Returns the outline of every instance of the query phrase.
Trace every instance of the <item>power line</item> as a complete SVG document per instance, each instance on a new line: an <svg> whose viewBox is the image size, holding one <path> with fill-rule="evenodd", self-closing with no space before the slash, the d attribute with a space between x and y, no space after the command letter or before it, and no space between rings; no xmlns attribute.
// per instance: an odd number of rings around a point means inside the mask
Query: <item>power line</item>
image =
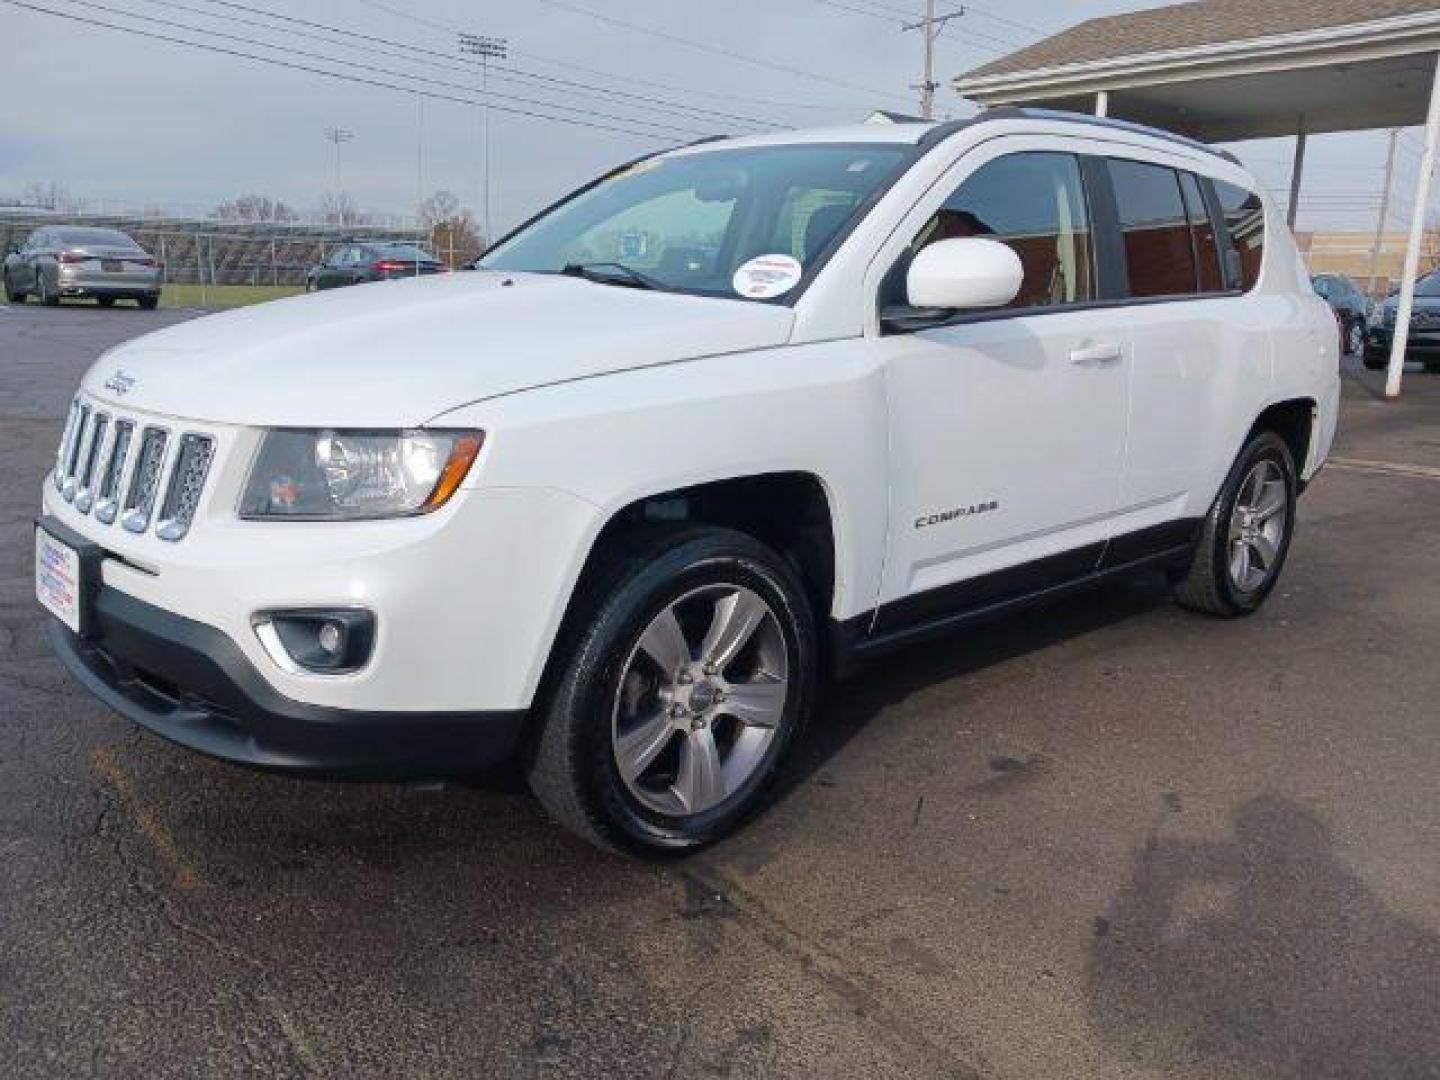
<svg viewBox="0 0 1440 1080"><path fill-rule="evenodd" d="M374 65L363 65L356 60L319 53L171 20L167 25L173 28L247 45L260 47L329 63L352 66L378 74L471 93L470 86ZM482 101L492 97L609 120L641 125L677 135L700 136L709 132L661 122L643 120L576 106L561 105L497 91L484 91ZM154 22L150 17L90 0L83 0L87 10L99 10L143 22Z"/></svg>
<svg viewBox="0 0 1440 1080"><path fill-rule="evenodd" d="M331 35L378 43L418 54L431 66L445 70L468 73L481 70L482 65L462 58L457 60L446 53L405 42L377 37L348 29L296 18L227 0L201 0L207 3L324 31ZM644 102L648 107L679 114L690 114L768 127L770 122L753 117L667 102L662 99L592 85L512 68L497 69L491 65L489 75L503 80L538 82L592 91L597 93ZM139 0L153 6L183 10L207 18L227 21L273 32L282 32L282 28L262 21L237 15L210 11L173 0ZM422 62L415 57L371 45L340 41L304 30L291 28L283 32L330 45L416 63ZM565 104L543 102L556 108L569 109Z"/></svg>
<svg viewBox="0 0 1440 1080"><path fill-rule="evenodd" d="M198 42L57 10L22 0L0 0L11 6L85 25L104 28L137 37L179 45L342 81L462 104L475 105L482 103L477 98L409 87L360 75L334 71L203 42ZM547 114L511 106L491 104L497 111L576 126L631 135L653 141L667 141L667 137L649 131Z"/></svg>
<svg viewBox="0 0 1440 1080"><path fill-rule="evenodd" d="M903 100L901 95L858 84L799 68L766 60L710 43L699 41L661 30L628 21L561 0L536 0L542 4L609 24L703 51L723 56L736 61L869 94Z"/></svg>

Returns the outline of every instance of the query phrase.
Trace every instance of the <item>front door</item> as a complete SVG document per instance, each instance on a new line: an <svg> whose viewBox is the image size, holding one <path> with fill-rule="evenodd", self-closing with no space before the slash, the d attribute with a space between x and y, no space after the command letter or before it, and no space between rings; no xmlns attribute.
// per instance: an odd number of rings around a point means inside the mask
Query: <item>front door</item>
<svg viewBox="0 0 1440 1080"><path fill-rule="evenodd" d="M1126 450L1129 344L1125 320L1114 311L1086 308L1098 296L1095 251L1080 159L1076 154L1036 150L1006 152L1017 139L962 158L959 182L927 216L881 290L902 290L907 257L934 240L968 236L996 238L1017 250L1025 272L1019 296L1003 311L963 313L946 325L880 337L890 411L892 474L888 555L876 628L879 633L993 602L1086 573L1098 564L1116 507Z"/></svg>

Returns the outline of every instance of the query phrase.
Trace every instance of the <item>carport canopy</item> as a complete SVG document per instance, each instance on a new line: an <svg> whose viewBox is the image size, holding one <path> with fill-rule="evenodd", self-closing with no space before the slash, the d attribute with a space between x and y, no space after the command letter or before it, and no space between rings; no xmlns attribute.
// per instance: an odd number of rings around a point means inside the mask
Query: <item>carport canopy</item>
<svg viewBox="0 0 1440 1080"><path fill-rule="evenodd" d="M1387 396L1399 395L1431 175L1440 134L1440 9L1434 0L1202 0L1088 21L989 63L955 79L956 91L983 106L1020 105L1099 114L1156 126L1211 143L1283 136L1296 136L1289 211L1292 227L1302 181L1306 138L1310 134L1425 125L1424 155L1416 188L1386 387Z"/></svg>

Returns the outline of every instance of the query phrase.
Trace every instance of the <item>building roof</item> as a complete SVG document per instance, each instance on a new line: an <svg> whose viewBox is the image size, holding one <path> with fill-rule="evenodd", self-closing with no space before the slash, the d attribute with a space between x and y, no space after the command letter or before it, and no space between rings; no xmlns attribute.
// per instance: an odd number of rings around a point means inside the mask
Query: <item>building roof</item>
<svg viewBox="0 0 1440 1080"><path fill-rule="evenodd" d="M1193 2L1090 20L968 72L965 79L1011 74L1231 42L1236 42L1365 23L1437 9L1436 0L1197 0Z"/></svg>

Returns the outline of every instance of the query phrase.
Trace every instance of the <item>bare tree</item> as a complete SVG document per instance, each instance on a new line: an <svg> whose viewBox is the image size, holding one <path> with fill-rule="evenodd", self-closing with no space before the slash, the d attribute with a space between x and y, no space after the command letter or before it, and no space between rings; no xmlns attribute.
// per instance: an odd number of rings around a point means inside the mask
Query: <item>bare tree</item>
<svg viewBox="0 0 1440 1080"><path fill-rule="evenodd" d="M43 209L68 214L82 213L87 208L84 200L72 194L67 187L54 181L46 182L32 181L23 189L21 197L22 202Z"/></svg>
<svg viewBox="0 0 1440 1080"><path fill-rule="evenodd" d="M462 205L458 197L452 192L440 190L424 200L419 207L419 217L433 251L453 269L476 259L485 246L479 226L473 214Z"/></svg>
<svg viewBox="0 0 1440 1080"><path fill-rule="evenodd" d="M371 216L359 210L352 199L348 194L341 193L322 197L319 213L322 221L327 226L347 228L369 225L372 221Z"/></svg>
<svg viewBox="0 0 1440 1080"><path fill-rule="evenodd" d="M283 201L259 194L249 194L217 205L209 216L222 220L251 223L290 223L298 220L299 215Z"/></svg>

